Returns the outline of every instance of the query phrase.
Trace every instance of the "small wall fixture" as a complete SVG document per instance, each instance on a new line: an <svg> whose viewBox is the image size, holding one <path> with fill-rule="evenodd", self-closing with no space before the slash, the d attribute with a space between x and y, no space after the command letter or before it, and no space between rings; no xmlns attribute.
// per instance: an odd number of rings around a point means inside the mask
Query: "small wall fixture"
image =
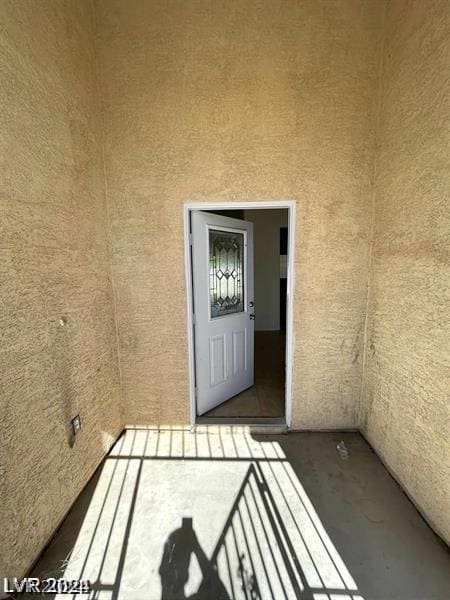
<svg viewBox="0 0 450 600"><path fill-rule="evenodd" d="M71 421L72 429L74 436L81 430L81 421L80 416L78 413Z"/></svg>

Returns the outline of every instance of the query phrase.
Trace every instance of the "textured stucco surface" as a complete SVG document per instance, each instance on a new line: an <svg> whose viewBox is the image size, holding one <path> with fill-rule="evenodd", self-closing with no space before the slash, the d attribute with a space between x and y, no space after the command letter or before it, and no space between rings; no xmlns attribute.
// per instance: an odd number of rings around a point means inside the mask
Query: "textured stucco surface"
<svg viewBox="0 0 450 600"><path fill-rule="evenodd" d="M448 285L450 136L450 20L448 0L390 2L384 16L384 3L371 0L302 1L250 0L243 2L111 0L0 0L0 90L0 400L0 574L20 575L36 556L123 424L186 424L189 420L188 373L182 203L188 201L294 199L297 203L294 330L295 338L293 427L300 428L361 427L365 435L438 532L449 541L450 502ZM80 412L84 428L74 442L68 429L69 419ZM123 394L121 416L114 305L116 309ZM362 396L363 345L368 281L369 309ZM384 39L381 81L379 79L381 29ZM108 260L107 212L112 259ZM109 274L109 263L114 277L115 300Z"/></svg>
<svg viewBox="0 0 450 600"><path fill-rule="evenodd" d="M402 1L389 2L386 19L380 111L379 147L376 169L374 214L374 237L365 382L362 409L362 429L370 442L435 528L446 540L450 541L450 385L449 269L450 227L449 198L450 178L450 3L446 0L406 2Z"/></svg>
<svg viewBox="0 0 450 600"><path fill-rule="evenodd" d="M105 152L119 336L125 422L143 424L183 424L189 421L187 340L183 232L183 203L189 201L291 199L297 200L294 389L293 425L300 428L352 427L357 425L367 276L377 73L377 48L383 3L362 0L285 2L250 0L244 2L100 0L96 1L97 44L105 137Z"/></svg>
<svg viewBox="0 0 450 600"><path fill-rule="evenodd" d="M120 428L117 358L111 284L108 275L103 167L97 126L96 89L92 5L82 0L30 1L0 1L1 28L0 33L0 332L0 575L21 575L34 559L84 485ZM83 428L73 444L68 427L70 419L80 412ZM61 316L68 320L64 328L58 324Z"/></svg>

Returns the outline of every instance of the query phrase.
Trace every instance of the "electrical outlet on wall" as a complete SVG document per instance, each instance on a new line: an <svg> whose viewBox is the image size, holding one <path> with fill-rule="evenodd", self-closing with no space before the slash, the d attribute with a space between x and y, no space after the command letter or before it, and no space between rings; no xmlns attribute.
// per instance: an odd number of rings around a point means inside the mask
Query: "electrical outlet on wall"
<svg viewBox="0 0 450 600"><path fill-rule="evenodd" d="M79 414L75 416L71 421L73 433L75 436L81 429L81 421L80 416Z"/></svg>

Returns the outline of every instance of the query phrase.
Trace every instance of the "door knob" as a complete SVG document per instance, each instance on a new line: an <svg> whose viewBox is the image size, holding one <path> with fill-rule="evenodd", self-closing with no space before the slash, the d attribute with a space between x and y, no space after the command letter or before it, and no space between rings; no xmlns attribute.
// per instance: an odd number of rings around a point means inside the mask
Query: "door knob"
<svg viewBox="0 0 450 600"><path fill-rule="evenodd" d="M255 320L255 314L253 313L252 312L249 316L251 320Z"/></svg>
<svg viewBox="0 0 450 600"><path fill-rule="evenodd" d="M254 302L252 301L250 301L249 304L250 307L254 307Z"/></svg>

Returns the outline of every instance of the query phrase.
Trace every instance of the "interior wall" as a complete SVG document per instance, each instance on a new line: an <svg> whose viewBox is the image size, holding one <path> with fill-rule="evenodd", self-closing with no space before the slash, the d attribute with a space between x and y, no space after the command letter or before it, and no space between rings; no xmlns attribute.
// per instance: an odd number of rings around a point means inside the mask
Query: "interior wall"
<svg viewBox="0 0 450 600"><path fill-rule="evenodd" d="M103 168L97 123L96 86L91 2L82 0L59 0L55 2L1 1L0 56L0 214L0 341L0 572L2 576L21 576L29 567L87 481L120 429L118 372L112 292L108 269ZM83 429L73 440L69 420L79 412Z"/></svg>
<svg viewBox="0 0 450 600"><path fill-rule="evenodd" d="M188 2L96 0L97 44L105 137L105 157L113 253L112 262L116 293L125 422L137 424L185 424L189 422L188 361L183 220L183 204L190 201L292 199L297 203L295 266L294 332L295 336L293 422L295 429L357 427L366 300L378 55L377 51L383 5L371 0L354 0L285 2L252 0L222 3L198 0Z"/></svg>
<svg viewBox="0 0 450 600"><path fill-rule="evenodd" d="M433 526L445 540L450 541L450 452L449 419L450 328L448 316L450 271L449 267L450 229L449 201L450 173L450 5L447 0L429 2L396 0L388 3L386 19L380 113L379 144L375 179L374 234L365 377L361 424L365 435Z"/></svg>
<svg viewBox="0 0 450 600"><path fill-rule="evenodd" d="M269 210L244 210L244 219L253 222L254 226L254 287L255 309L255 331L280 330L280 228L288 226L288 211L284 209L271 209Z"/></svg>

